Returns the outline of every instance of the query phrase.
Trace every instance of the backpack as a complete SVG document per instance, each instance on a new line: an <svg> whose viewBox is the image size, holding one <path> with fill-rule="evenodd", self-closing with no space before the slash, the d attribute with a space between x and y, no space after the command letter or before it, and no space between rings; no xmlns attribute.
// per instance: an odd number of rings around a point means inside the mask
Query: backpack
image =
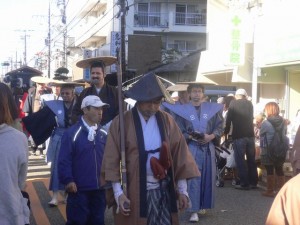
<svg viewBox="0 0 300 225"><path fill-rule="evenodd" d="M266 139L267 149L267 154L271 161L275 164L283 164L285 161L287 152L289 148L289 140L287 136L285 134L283 125L278 128L275 128L273 124L269 121L273 127L275 131L275 132L270 144Z"/></svg>

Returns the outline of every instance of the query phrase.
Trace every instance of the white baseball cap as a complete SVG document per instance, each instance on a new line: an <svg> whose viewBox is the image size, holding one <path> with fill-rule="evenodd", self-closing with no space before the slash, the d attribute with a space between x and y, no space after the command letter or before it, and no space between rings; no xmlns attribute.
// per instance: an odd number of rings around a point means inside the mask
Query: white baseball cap
<svg viewBox="0 0 300 225"><path fill-rule="evenodd" d="M109 104L103 103L99 97L94 95L88 95L90 96L86 96L83 100L81 105L81 109L82 109L89 106L98 107L109 107Z"/></svg>
<svg viewBox="0 0 300 225"><path fill-rule="evenodd" d="M235 94L236 95L242 95L247 97L248 96L246 90L244 89L238 89Z"/></svg>

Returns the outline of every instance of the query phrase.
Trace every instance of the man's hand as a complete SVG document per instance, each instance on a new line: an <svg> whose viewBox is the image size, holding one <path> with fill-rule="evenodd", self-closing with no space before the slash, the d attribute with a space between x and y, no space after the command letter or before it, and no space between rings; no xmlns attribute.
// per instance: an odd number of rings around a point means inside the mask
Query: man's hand
<svg viewBox="0 0 300 225"><path fill-rule="evenodd" d="M76 182L71 182L67 184L65 189L67 189L65 190L69 193L76 193L77 191L77 187L75 183Z"/></svg>
<svg viewBox="0 0 300 225"><path fill-rule="evenodd" d="M198 142L201 144L205 144L211 141L215 138L215 135L213 134L205 134L203 139L199 140Z"/></svg>
<svg viewBox="0 0 300 225"><path fill-rule="evenodd" d="M121 209L121 213L125 216L129 216L130 214L130 200L123 194L121 195L120 195L118 200L119 202L119 208Z"/></svg>
<svg viewBox="0 0 300 225"><path fill-rule="evenodd" d="M186 195L182 194L179 194L178 197L179 210L182 211L188 208L189 206L189 199Z"/></svg>

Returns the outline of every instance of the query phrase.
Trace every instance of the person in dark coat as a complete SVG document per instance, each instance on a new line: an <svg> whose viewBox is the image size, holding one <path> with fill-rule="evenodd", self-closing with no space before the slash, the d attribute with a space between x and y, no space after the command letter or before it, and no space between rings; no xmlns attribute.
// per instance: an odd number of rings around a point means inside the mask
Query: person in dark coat
<svg viewBox="0 0 300 225"><path fill-rule="evenodd" d="M275 133L275 129L283 131L285 134L287 129L285 121L283 117L279 115L280 109L276 102L270 102L266 104L264 111L267 119L262 122L260 130L261 156L261 164L265 167L267 174L267 184L266 182L267 190L261 194L268 197L275 197L275 180L274 169L277 176L277 186L279 190L284 184L285 180L283 168L284 161L275 163L271 159L268 154L267 146L271 144L273 138Z"/></svg>
<svg viewBox="0 0 300 225"><path fill-rule="evenodd" d="M235 189L244 190L248 190L251 188L257 188L258 177L257 168L255 160L255 139L254 135L253 114L253 106L251 102L247 99L247 92L243 89L237 89L235 96L235 100L231 101L229 107L227 115L226 124L224 131L224 135L228 135L232 126L232 134L234 154L237 168L239 174L240 180L240 185L236 185Z"/></svg>
<svg viewBox="0 0 300 225"><path fill-rule="evenodd" d="M103 115L101 123L102 126L108 125L115 116L118 115L119 110L118 103L118 97L117 88L110 85L106 83L104 79L106 75L105 71L105 67L113 64L117 61L115 57L99 57L93 58L86 59L79 61L76 65L81 68L90 68L91 82L91 86L83 90L79 96L73 110L72 122L74 123L77 122L80 116L84 114L80 107L83 99L89 95L95 95L99 97L104 102L108 103L111 106L108 108L103 110Z"/></svg>
<svg viewBox="0 0 300 225"><path fill-rule="evenodd" d="M50 83L50 79L40 76L33 76L35 77L31 77L31 81L35 83L35 87L33 87L29 88L27 97L26 98L25 103L24 101L23 112L25 113L25 117L30 115L40 110L42 106L42 101L41 96L45 94L49 94L51 93L51 89L47 88L46 84ZM29 137L30 143L31 141L31 146L33 155L36 155L36 149L37 151L39 145L36 144L32 139L32 137ZM45 143L40 143L44 145L40 148L40 156L44 155L43 154L43 150L45 149Z"/></svg>

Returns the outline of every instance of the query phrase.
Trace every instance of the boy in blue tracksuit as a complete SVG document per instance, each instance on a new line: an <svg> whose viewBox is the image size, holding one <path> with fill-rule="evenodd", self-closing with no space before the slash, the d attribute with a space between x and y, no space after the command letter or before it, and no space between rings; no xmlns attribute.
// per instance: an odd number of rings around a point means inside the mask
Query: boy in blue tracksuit
<svg viewBox="0 0 300 225"><path fill-rule="evenodd" d="M106 139L106 132L99 127L100 122L102 117L103 107L108 107L109 105L102 102L98 96L91 95L84 98L81 105L84 114L78 122L67 130L65 132L62 138L60 151L58 161L58 170L60 182L65 185L65 188L68 194L66 210L67 218L67 225L75 224L86 225L104 225L104 214L106 206L105 197L105 190L101 188L100 177L101 167Z"/></svg>

